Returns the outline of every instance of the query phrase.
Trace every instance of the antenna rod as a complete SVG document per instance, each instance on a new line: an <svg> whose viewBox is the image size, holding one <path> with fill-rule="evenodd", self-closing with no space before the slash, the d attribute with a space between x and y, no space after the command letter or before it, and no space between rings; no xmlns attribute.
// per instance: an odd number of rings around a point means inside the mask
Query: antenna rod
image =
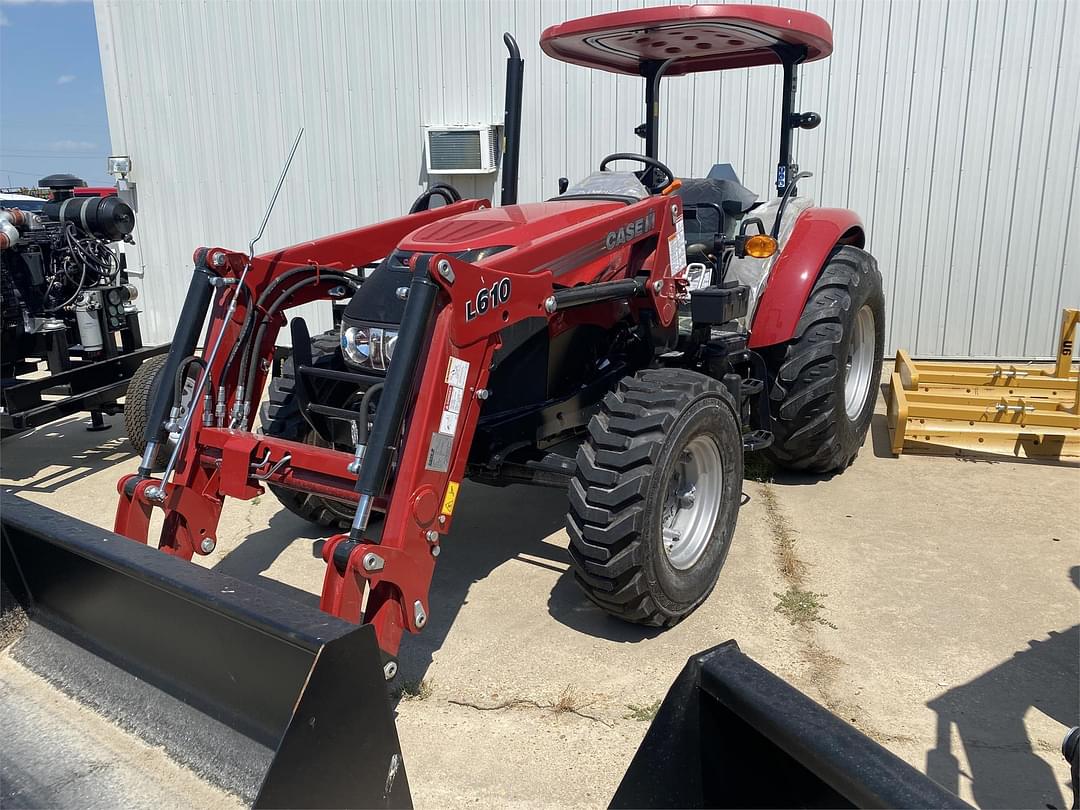
<svg viewBox="0 0 1080 810"><path fill-rule="evenodd" d="M273 210L301 139L305 129L301 127L298 132L288 155L284 166L257 233L249 243L248 250L248 262L243 275L246 275L247 269L250 265L250 261L253 256L254 246L262 237L269 219ZM242 285L243 277L240 282Z"/></svg>
<svg viewBox="0 0 1080 810"><path fill-rule="evenodd" d="M162 476L160 484L154 487L147 487L146 497L163 502L166 496L165 487L174 470L190 428L192 416L209 379L213 365L222 343L226 327L231 321L236 309L240 291L243 287L251 265L255 244L261 239L305 129L301 127L292 146L257 233L249 243L247 259L243 270L236 284L226 313L211 349L204 357L205 362L180 427L178 437Z"/></svg>

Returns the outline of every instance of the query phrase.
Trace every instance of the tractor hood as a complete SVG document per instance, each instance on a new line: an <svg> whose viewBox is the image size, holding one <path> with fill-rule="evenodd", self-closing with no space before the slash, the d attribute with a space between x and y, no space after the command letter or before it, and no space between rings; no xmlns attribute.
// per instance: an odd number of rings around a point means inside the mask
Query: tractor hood
<svg viewBox="0 0 1080 810"><path fill-rule="evenodd" d="M517 205L473 211L423 226L406 237L399 246L401 251L434 253L439 252L458 253L494 247L517 247L526 245L533 240L579 224L625 205L621 202L598 200L556 200L547 202Z"/></svg>
<svg viewBox="0 0 1080 810"><path fill-rule="evenodd" d="M385 259L362 284L346 307L342 321L342 346L346 362L352 365L377 371L384 371L397 335L393 327L401 321L406 303L397 290L410 285L410 256L416 253L449 253L471 262L483 262L486 258L509 248L528 245L533 240L548 236L624 206L622 201L577 199L525 204L473 211L425 225L405 237L393 254ZM374 326L378 337L385 346L376 351L355 343L369 341Z"/></svg>

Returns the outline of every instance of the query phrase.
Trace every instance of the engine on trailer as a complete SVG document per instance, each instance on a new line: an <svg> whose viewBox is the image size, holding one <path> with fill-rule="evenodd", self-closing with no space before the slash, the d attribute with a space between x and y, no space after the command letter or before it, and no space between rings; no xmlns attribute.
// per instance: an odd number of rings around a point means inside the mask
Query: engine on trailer
<svg viewBox="0 0 1080 810"><path fill-rule="evenodd" d="M128 316L135 311L136 288L128 283L123 253L116 248L116 242L130 242L136 216L129 205L115 196L78 196L74 190L86 184L72 175L54 175L41 179L41 185L50 189L52 198L37 205L0 208L0 268L5 379L14 375L27 356L41 356L43 338L63 336L67 349L94 360L105 352L106 335L128 328Z"/></svg>

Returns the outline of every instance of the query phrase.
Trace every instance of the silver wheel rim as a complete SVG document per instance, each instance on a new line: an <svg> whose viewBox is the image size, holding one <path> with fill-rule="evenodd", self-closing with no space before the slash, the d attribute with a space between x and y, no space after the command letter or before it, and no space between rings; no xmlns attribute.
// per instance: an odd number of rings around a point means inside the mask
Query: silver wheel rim
<svg viewBox="0 0 1080 810"><path fill-rule="evenodd" d="M723 476L720 452L716 441L710 436L703 435L694 438L683 450L673 469L666 486L661 525L663 546L671 566L679 570L687 570L697 563L710 543L719 514L722 497Z"/></svg>
<svg viewBox="0 0 1080 810"><path fill-rule="evenodd" d="M857 420L862 412L868 397L872 376L876 338L874 313L868 305L864 305L857 314L854 325L854 330L846 363L845 378L845 406L848 417L851 421Z"/></svg>

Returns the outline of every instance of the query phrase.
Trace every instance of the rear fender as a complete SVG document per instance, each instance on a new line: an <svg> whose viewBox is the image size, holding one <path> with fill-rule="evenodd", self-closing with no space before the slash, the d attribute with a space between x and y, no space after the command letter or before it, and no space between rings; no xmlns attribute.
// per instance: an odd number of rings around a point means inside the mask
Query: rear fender
<svg viewBox="0 0 1080 810"><path fill-rule="evenodd" d="M800 214L772 269L755 311L750 331L749 347L757 349L786 342L794 336L795 330L811 291L828 256L839 244L851 244L862 248L866 242L862 220L853 211L836 208L809 208Z"/></svg>

